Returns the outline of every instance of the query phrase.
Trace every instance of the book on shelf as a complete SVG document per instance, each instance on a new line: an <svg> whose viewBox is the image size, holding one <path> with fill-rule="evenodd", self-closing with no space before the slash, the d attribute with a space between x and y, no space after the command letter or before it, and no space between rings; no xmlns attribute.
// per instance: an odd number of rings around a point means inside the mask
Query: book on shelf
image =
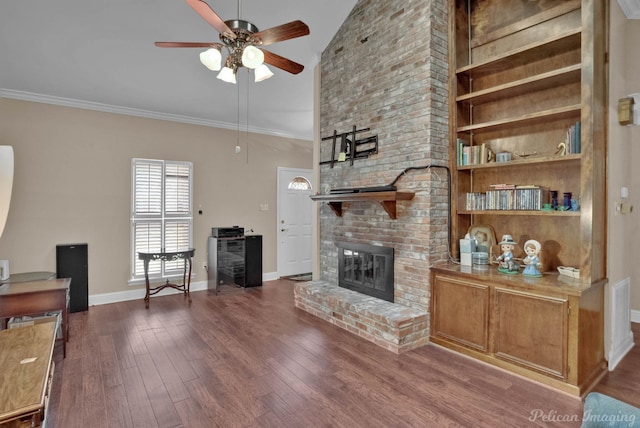
<svg viewBox="0 0 640 428"><path fill-rule="evenodd" d="M471 192L466 194L466 209L470 211L481 210L521 210L532 211L541 210L545 203L549 203L549 193L548 189L535 185L516 185L501 184L497 185L491 185L491 190L484 192Z"/></svg>
<svg viewBox="0 0 640 428"><path fill-rule="evenodd" d="M566 154L576 154L581 153L581 123L582 122L578 121L568 129L566 135L565 142L566 150Z"/></svg>
<svg viewBox="0 0 640 428"><path fill-rule="evenodd" d="M456 142L457 146L457 164L458 166L462 166L466 165L465 153L465 148L468 148L469 146L468 142L462 139L458 138ZM467 152L467 158L468 156L468 150Z"/></svg>
<svg viewBox="0 0 640 428"><path fill-rule="evenodd" d="M457 165L460 166L483 164L488 162L489 150L485 143L478 145L471 145L465 140L458 138L456 143L457 145Z"/></svg>

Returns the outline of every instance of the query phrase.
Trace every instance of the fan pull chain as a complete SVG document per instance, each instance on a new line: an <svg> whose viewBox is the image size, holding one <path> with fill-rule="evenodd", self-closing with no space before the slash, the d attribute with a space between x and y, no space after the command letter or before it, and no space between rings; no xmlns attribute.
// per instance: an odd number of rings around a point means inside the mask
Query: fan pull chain
<svg viewBox="0 0 640 428"><path fill-rule="evenodd" d="M240 143L239 145L240 139L240 85L237 85L237 122L236 145L235 150L236 154L240 152Z"/></svg>
<svg viewBox="0 0 640 428"><path fill-rule="evenodd" d="M249 160L249 89L250 83L249 85L250 80L249 78L250 74L251 73L247 72L247 86L246 84L247 91L246 89L247 96L246 107L247 111L246 118L246 162L248 166Z"/></svg>

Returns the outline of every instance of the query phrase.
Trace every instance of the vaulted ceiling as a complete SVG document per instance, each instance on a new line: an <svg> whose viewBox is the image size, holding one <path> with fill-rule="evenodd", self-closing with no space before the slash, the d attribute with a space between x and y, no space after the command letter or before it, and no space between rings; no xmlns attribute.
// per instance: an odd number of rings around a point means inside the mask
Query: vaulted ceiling
<svg viewBox="0 0 640 428"><path fill-rule="evenodd" d="M313 69L320 60L320 56L355 4L357 0L244 0L240 2L225 0L206 0L222 19L243 18L263 30L298 19L310 26L310 35L270 45L268 50L306 66L302 73L293 75L273 67L274 77L256 84L243 67L239 70L237 86L216 79L217 72L209 71L199 62L199 53L204 49L164 49L153 46L155 41L219 42L218 33L182 0L118 0L98 1L76 0L14 0L0 2L0 97L14 98L234 129L240 126L256 132L311 140L313 128Z"/></svg>

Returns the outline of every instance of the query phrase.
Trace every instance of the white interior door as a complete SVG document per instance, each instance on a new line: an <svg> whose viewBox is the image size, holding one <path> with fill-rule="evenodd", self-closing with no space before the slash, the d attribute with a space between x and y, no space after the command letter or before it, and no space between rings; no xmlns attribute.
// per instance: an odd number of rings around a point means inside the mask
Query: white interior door
<svg viewBox="0 0 640 428"><path fill-rule="evenodd" d="M312 202L309 196L313 193L312 178L312 170L285 168L278 168L278 227L277 231L278 241L278 252L277 256L278 272L279 277L309 273L312 269L311 260L312 238Z"/></svg>

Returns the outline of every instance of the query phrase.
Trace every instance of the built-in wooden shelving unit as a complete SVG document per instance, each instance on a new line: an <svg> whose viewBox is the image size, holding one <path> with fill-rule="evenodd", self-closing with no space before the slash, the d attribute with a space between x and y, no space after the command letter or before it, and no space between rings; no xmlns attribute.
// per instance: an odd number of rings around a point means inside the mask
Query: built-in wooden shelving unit
<svg viewBox="0 0 640 428"><path fill-rule="evenodd" d="M516 258L524 256L522 246L531 238L541 243L542 278L502 274L493 266L462 266L456 262L432 266L430 305L430 341L578 396L584 396L606 372L604 353L604 286L606 282L606 104L607 0L449 0L450 142L449 156L452 175L451 215L454 257L459 253L459 239L475 227L495 230L496 241L508 234L519 243L513 251ZM487 209L490 205L474 204L474 195L485 194L502 183L570 194L579 201L579 211L511 210ZM579 269L580 278L568 278L555 272L560 265ZM506 153L511 161L495 162L483 153ZM482 153L471 162L464 162L465 153ZM496 244L492 254L501 252Z"/></svg>

